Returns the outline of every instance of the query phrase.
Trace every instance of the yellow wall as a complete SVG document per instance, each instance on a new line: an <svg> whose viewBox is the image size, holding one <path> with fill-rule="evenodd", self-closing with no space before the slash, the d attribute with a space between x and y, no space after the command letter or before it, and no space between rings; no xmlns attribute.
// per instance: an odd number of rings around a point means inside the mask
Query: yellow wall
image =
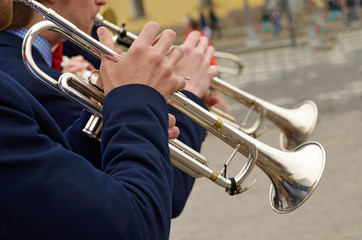
<svg viewBox="0 0 362 240"><path fill-rule="evenodd" d="M185 16L188 14L195 18L199 18L200 4L200 0L143 0L144 5L145 17L141 18L133 19L131 13L131 8L129 0L107 0L107 4L100 9L102 14L107 11L112 11L116 16L116 20L110 19L105 19L114 21L118 25L125 23L128 30L135 33L139 32L144 24L150 21L155 21L163 28L169 27L182 26ZM242 8L244 7L244 0L213 0L215 12L219 18L227 18L229 11ZM265 0L249 0L249 7L259 6L265 2Z"/></svg>
<svg viewBox="0 0 362 240"><path fill-rule="evenodd" d="M228 16L229 11L237 9L244 8L244 0L213 0L214 6L215 4L215 9L217 12L218 16L219 16L222 18L224 18ZM265 0L248 0L249 8L256 7L263 5L265 2Z"/></svg>

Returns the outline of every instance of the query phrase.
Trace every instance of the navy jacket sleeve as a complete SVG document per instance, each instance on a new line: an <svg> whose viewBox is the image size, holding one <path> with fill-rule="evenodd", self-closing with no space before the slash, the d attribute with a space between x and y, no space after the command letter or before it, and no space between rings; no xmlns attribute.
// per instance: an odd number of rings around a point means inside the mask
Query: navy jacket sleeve
<svg viewBox="0 0 362 240"><path fill-rule="evenodd" d="M102 170L98 170L84 158L72 152L60 130L42 107L19 85L0 74L0 188L1 213L0 220L0 238L27 239L167 239L169 235L172 194L172 185L173 171L169 158L167 124L167 108L162 97L155 91L145 86L133 85L115 89L106 98L104 104L104 132L102 140Z"/></svg>
<svg viewBox="0 0 362 240"><path fill-rule="evenodd" d="M88 136L87 134L83 132L83 129L86 125L91 115L90 113L84 110L81 114L79 118L75 121L73 125L68 128L64 133L65 136L73 152L74 152L84 157L98 169L101 169L101 162L102 160L100 144L99 140Z"/></svg>
<svg viewBox="0 0 362 240"><path fill-rule="evenodd" d="M97 151L99 144L97 140L90 138L83 133L82 130L90 116L90 113L83 112L80 118L76 121L77 122L64 133L73 151L87 158L96 168L100 169L101 160L100 151ZM169 112L173 114L176 118L177 123L176 124L180 130L179 140L191 147L197 151L201 151L201 146L206 134L206 130L186 116L174 108L169 105ZM195 179L176 167L174 167L174 178L173 180L174 184L173 193L172 216L174 219L180 215L184 208L193 186ZM186 91L182 92L192 100L201 106L207 108L203 101L191 93Z"/></svg>
<svg viewBox="0 0 362 240"><path fill-rule="evenodd" d="M176 117L176 126L178 126L180 130L180 134L178 139L195 150L200 152L202 143L206 135L206 130L185 115L180 112L173 107L169 106L169 112ZM174 218L180 215L184 207L192 189L195 179L181 170L174 166L174 183L173 200L172 217ZM186 91L182 91L186 96L193 101L206 109L206 106L202 100L190 92Z"/></svg>

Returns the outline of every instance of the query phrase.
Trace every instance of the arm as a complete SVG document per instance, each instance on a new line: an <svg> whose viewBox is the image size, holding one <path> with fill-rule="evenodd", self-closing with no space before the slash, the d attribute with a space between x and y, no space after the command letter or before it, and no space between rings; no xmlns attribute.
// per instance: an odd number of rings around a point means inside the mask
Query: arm
<svg viewBox="0 0 362 240"><path fill-rule="evenodd" d="M127 86L115 90L105 101L105 122L104 131L102 171L97 170L83 158L71 152L54 123L47 125L45 120L40 126L35 119L46 115L38 115L42 108L33 104L29 107L29 99L14 92L17 103L1 99L0 117L1 122L0 135L8 137L2 138L0 159L1 167L1 198L4 205L2 219L17 232L38 239L46 238L59 239L74 238L97 239L126 239L130 237L141 239L148 235L158 239L167 238L170 212L172 187L169 183L172 179L172 167L169 159L167 125L167 109L161 96L153 90L145 86ZM130 91L136 94L145 94L147 100L128 95ZM136 105L130 104L129 97ZM46 129L52 125L53 131ZM136 127L140 132L132 131Z"/></svg>
<svg viewBox="0 0 362 240"><path fill-rule="evenodd" d="M89 137L87 134L82 131L86 125L91 115L91 114L85 111L82 111L80 117L75 121L73 125L68 128L64 133L65 136L70 146L72 151L80 155L88 160L92 165L98 169L101 169L101 165L102 157L101 152L100 141L94 138Z"/></svg>

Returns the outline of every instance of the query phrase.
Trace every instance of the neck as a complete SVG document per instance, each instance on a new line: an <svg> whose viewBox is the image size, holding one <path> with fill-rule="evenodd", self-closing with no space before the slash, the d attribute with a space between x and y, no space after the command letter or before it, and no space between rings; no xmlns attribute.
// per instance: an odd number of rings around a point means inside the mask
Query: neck
<svg viewBox="0 0 362 240"><path fill-rule="evenodd" d="M60 35L60 34L53 31L45 31L40 34L40 35L46 39L51 45L52 47L56 46L60 43L64 41L64 37ZM30 28L37 23L38 23L45 20L44 19L43 16L38 13L34 11L32 11L31 17L29 23L24 27L28 29Z"/></svg>

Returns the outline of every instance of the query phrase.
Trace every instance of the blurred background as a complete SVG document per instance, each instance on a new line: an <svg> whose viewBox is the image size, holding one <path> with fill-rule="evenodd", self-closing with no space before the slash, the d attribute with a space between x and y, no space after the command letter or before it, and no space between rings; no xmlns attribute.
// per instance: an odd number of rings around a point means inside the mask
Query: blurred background
<svg viewBox="0 0 362 240"><path fill-rule="evenodd" d="M126 1L108 0L108 4L100 10L106 19L119 25L125 24L127 29L137 34L145 23L152 20L158 22L162 28L171 28L178 32L180 44L186 31L185 26L186 20L191 18L198 23L198 27L208 35L217 51L237 55L243 67L240 75L221 73L220 77L235 86L259 98L286 109L291 109L304 100L311 100L315 102L319 111L318 121L310 140L316 141L322 144L326 153L326 164L322 179L312 196L299 208L289 214L276 214L269 205L269 190L271 182L263 171L256 166L247 182L251 183L256 178L256 185L241 195L229 196L224 190L207 179L197 179L189 200L181 216L172 221L170 239L354 239L362 239L362 180L360 176L362 172L362 148L361 144L362 128L362 0L346 1L262 0L130 0ZM219 172L233 150L209 133L201 151L208 159L212 168ZM257 139L276 149L280 149L279 140L280 129L267 120L264 124L266 131ZM232 99L226 97L220 107L241 122L249 109ZM246 160L241 156L237 156L235 167L229 173L238 172ZM220 66L235 69L235 63L225 59L217 59Z"/></svg>

